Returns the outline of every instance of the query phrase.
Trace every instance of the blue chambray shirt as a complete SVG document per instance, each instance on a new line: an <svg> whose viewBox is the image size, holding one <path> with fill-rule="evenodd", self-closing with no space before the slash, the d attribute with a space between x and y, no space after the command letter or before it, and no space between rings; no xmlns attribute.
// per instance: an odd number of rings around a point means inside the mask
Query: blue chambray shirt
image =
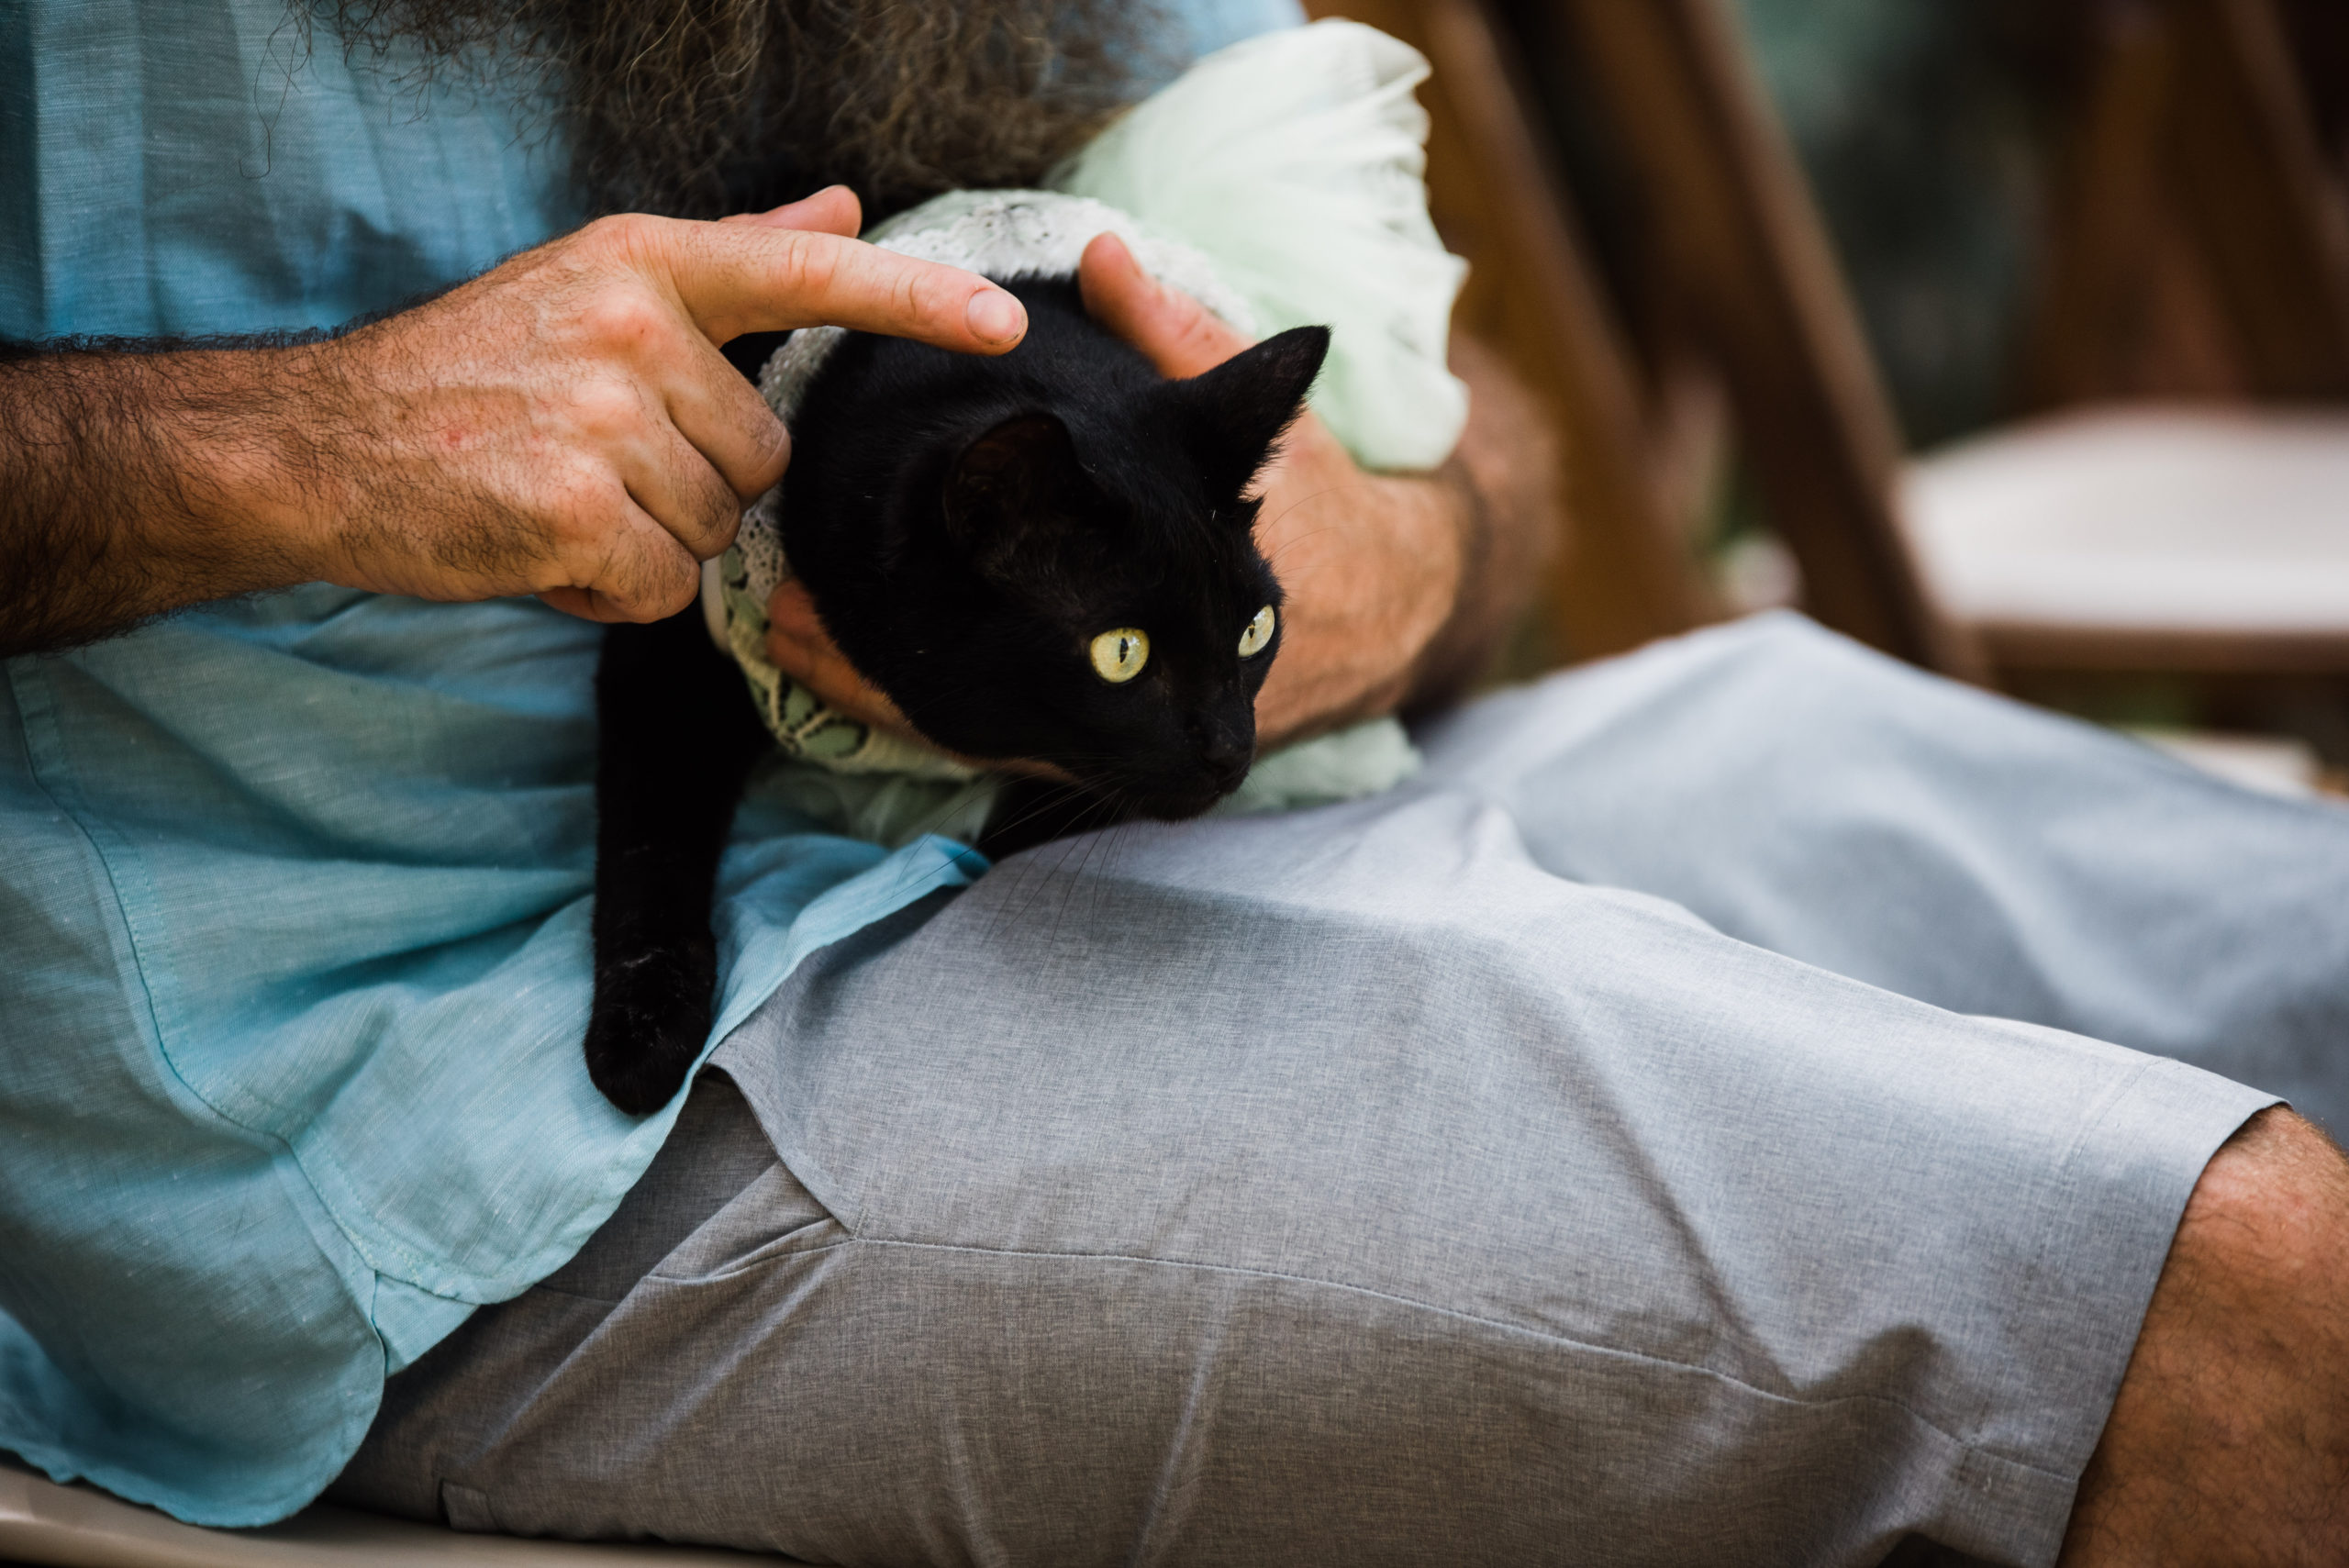
<svg viewBox="0 0 2349 1568"><path fill-rule="evenodd" d="M651 1162L675 1113L627 1118L593 1091L578 1051L588 1008L596 628L526 599L451 606L317 585L202 608L70 654L0 665L0 1442L59 1479L83 1477L201 1523L261 1524L307 1503L346 1462L377 1408L383 1382L485 1303L515 1296L574 1253ZM462 81L417 87L408 58L347 52L323 26L308 42L283 1L0 0L0 335L177 334L327 327L468 277L574 220L543 118ZM975 870L975 858L932 839L894 853L822 832L753 793L721 869L722 1035L769 995L801 956ZM1212 0L1175 9L1173 56L1297 20L1292 0Z"/></svg>

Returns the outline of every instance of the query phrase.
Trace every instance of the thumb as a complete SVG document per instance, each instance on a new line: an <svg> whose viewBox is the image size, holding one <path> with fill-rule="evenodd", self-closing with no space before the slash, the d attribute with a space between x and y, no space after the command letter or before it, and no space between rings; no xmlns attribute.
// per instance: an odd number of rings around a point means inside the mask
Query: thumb
<svg viewBox="0 0 2349 1568"><path fill-rule="evenodd" d="M1201 374L1250 346L1251 340L1186 294L1162 284L1144 271L1119 235L1104 232L1090 241L1080 261L1079 287L1087 312L1099 323L1140 350L1162 373L1177 380Z"/></svg>
<svg viewBox="0 0 2349 1568"><path fill-rule="evenodd" d="M869 724L902 734L912 734L912 728L887 695L866 680L849 662L825 628L804 584L789 578L775 588L769 600L769 628L763 648L771 663L814 692L827 704Z"/></svg>

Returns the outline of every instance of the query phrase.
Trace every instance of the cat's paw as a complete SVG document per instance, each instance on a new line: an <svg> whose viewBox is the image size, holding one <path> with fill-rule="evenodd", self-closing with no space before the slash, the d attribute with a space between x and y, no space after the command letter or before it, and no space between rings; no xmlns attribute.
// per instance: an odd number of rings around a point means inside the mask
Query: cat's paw
<svg viewBox="0 0 2349 1568"><path fill-rule="evenodd" d="M599 970L584 1052L592 1082L616 1107L630 1115L644 1116L667 1104L683 1085L708 1035L716 970L713 952L653 951Z"/></svg>

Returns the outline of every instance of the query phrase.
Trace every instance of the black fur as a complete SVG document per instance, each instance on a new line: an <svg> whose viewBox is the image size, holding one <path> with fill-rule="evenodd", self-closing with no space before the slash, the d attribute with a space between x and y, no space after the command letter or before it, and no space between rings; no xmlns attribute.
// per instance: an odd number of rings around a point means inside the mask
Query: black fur
<svg viewBox="0 0 2349 1568"><path fill-rule="evenodd" d="M785 547L829 633L854 664L935 744L974 757L1052 762L1074 783L1023 781L1008 789L981 847L999 855L1081 826L1197 815L1238 785L1254 755L1253 703L1280 640L1242 660L1241 630L1282 592L1252 539L1258 503L1244 492L1298 410L1328 348L1325 328L1293 328L1187 382L1163 380L1140 353L1091 322L1071 280L1012 279L1031 322L1021 347L997 359L960 355L898 339L852 334L835 349L804 398L784 487ZM586 1044L591 1076L616 1106L642 1114L673 1095L708 1029L716 970L708 909L718 853L761 736L736 673L711 649L697 609L654 627L614 627L602 666L595 1006ZM1095 673L1088 651L1097 634L1130 626L1149 634L1150 655L1139 677L1113 685Z"/></svg>
<svg viewBox="0 0 2349 1568"><path fill-rule="evenodd" d="M607 628L596 681L599 717L596 887L592 927L595 959L594 1001L584 1050L593 1082L621 1110L641 1116L668 1102L696 1056L708 1032L717 967L709 912L717 865L747 773L771 740L744 695L740 672L713 646L698 608L654 624Z"/></svg>

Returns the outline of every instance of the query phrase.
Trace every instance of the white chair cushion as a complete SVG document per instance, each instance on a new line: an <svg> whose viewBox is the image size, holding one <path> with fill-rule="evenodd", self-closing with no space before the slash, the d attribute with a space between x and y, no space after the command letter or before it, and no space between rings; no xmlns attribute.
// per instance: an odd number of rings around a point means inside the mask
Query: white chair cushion
<svg viewBox="0 0 2349 1568"><path fill-rule="evenodd" d="M2349 413L2143 407L2059 416L1960 444L1911 462L1903 477L1903 513L1934 592L1958 618L1983 626L2349 639Z"/></svg>

